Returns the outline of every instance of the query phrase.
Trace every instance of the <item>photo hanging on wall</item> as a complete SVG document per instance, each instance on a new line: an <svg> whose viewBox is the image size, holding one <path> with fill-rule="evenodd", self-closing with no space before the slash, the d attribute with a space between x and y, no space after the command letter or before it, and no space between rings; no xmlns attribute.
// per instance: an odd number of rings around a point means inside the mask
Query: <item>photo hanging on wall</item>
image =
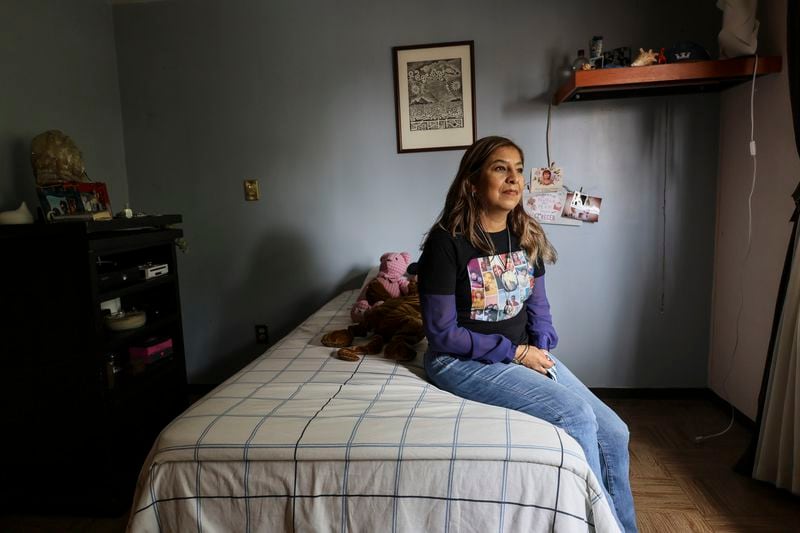
<svg viewBox="0 0 800 533"><path fill-rule="evenodd" d="M594 223L599 221L600 209L603 198L583 194L579 191L575 191L566 193L563 216L582 221Z"/></svg>
<svg viewBox="0 0 800 533"><path fill-rule="evenodd" d="M476 134L473 41L393 47L397 136L397 153L439 150L464 149L474 142Z"/></svg>

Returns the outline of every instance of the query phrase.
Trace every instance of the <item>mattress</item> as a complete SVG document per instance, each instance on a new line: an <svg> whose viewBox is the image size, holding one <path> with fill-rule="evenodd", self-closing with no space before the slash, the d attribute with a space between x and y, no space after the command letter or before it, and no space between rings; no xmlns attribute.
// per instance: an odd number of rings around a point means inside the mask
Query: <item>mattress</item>
<svg viewBox="0 0 800 533"><path fill-rule="evenodd" d="M163 430L150 452L139 479L128 528L133 532L166 531L372 532L619 531L607 503L577 443L558 427L520 412L472 402L440 390L426 381L422 364L425 342L419 344L417 360L402 365L379 356L366 356L356 363L339 360L319 342L322 333L349 325L349 311L358 291L347 291L330 301L279 342L183 413Z"/></svg>

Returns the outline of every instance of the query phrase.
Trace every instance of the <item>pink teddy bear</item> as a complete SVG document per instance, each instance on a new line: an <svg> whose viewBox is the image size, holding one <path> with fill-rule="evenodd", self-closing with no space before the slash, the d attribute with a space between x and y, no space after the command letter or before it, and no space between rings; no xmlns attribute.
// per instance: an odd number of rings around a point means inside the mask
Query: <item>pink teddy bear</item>
<svg viewBox="0 0 800 533"><path fill-rule="evenodd" d="M393 297L397 297L408 294L409 279L405 275L408 267L411 262L410 254L406 252L390 252L382 255L380 259L380 269L378 274L374 279L365 284L363 288L351 310L351 318L353 322L360 323L366 311L375 306L380 305L384 301L378 301L370 304L366 298L369 285L372 281L377 280L387 291Z"/></svg>

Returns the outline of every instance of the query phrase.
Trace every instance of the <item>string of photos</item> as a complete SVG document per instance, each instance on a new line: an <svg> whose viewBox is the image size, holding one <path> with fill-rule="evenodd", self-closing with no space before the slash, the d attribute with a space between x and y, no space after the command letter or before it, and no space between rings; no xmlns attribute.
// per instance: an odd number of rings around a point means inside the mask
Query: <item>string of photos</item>
<svg viewBox="0 0 800 533"><path fill-rule="evenodd" d="M551 106L548 107L546 137L547 167L532 167L529 186L523 191L523 206L526 213L541 223L558 225L579 226L584 222L594 223L599 221L600 210L602 198L585 194L582 187L577 190L570 190L565 183L564 170L553 162L550 157Z"/></svg>

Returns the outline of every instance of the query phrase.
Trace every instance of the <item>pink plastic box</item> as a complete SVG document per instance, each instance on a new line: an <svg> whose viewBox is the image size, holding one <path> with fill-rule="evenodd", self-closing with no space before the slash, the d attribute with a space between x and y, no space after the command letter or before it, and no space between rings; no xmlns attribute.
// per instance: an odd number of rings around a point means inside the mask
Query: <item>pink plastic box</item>
<svg viewBox="0 0 800 533"><path fill-rule="evenodd" d="M133 346L129 347L129 354L132 363L141 362L139 363L149 364L172 354L173 350L173 342L170 337L165 339L154 339L152 343L146 342L144 346Z"/></svg>

